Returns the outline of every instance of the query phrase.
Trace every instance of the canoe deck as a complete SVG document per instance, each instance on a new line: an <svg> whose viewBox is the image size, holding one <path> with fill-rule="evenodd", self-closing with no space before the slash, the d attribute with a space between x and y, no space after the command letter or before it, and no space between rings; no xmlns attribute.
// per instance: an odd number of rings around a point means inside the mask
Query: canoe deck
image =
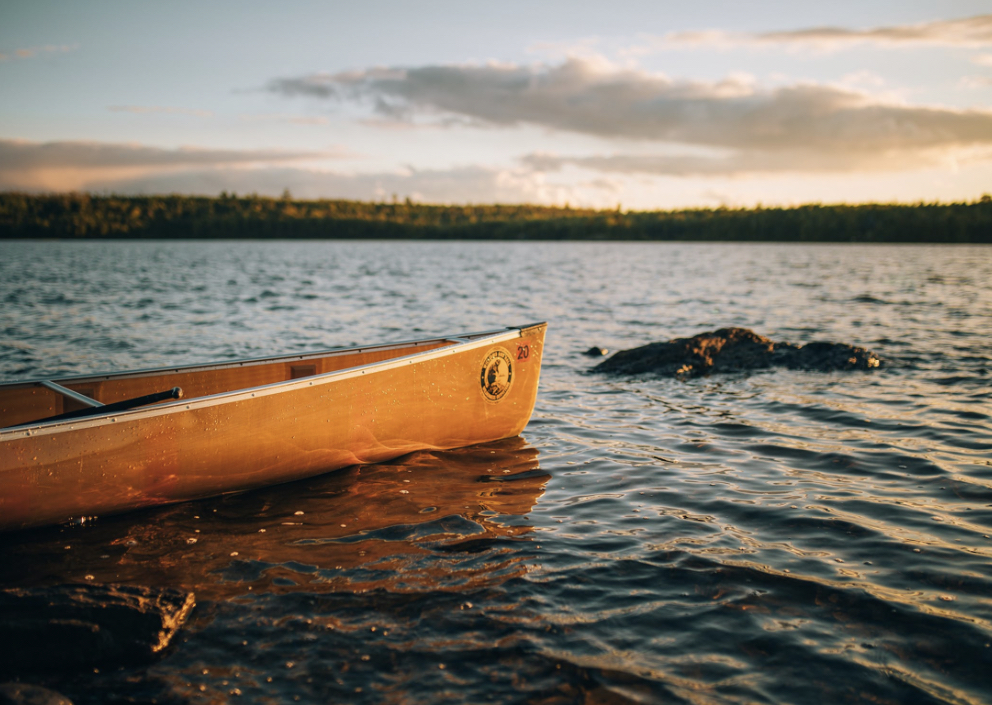
<svg viewBox="0 0 992 705"><path fill-rule="evenodd" d="M418 450L454 448L518 435L530 418L536 397L546 326L542 323L523 327L297 355L50 380L56 384L105 404L181 386L183 399L79 419L36 421L80 408L78 402L34 381L0 385L0 529L18 529L242 490L303 478L354 464L377 462Z"/></svg>

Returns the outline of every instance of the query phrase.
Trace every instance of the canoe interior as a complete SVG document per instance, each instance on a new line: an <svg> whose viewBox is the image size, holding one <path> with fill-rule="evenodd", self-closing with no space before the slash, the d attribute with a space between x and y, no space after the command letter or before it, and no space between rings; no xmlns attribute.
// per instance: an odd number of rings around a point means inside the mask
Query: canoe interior
<svg viewBox="0 0 992 705"><path fill-rule="evenodd" d="M78 377L51 378L55 383L106 404L163 391L177 386L182 389L184 400L246 389L375 363L456 344L456 339L438 338L429 340L334 350L315 353L200 365ZM30 381L0 385L0 429L20 425L82 408L80 403ZM492 332L458 337L462 341L484 336Z"/></svg>

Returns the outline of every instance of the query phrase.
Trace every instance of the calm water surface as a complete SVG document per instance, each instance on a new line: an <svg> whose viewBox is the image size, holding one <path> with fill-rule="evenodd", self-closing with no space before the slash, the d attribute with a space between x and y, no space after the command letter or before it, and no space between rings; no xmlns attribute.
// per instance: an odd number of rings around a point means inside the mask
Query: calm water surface
<svg viewBox="0 0 992 705"><path fill-rule="evenodd" d="M2 242L0 246L0 378L32 377L246 357L550 321L541 388L533 419L521 438L450 452L422 453L260 491L0 538L0 588L82 580L179 587L196 592L198 605L176 648L149 668L33 678L83 703L488 702L515 703L981 703L992 695L992 248L804 245L277 242ZM878 373L828 374L774 371L682 381L652 378L612 379L586 374L592 362L578 353L594 344L616 350L732 324L795 343L826 339L871 347L889 363Z"/></svg>

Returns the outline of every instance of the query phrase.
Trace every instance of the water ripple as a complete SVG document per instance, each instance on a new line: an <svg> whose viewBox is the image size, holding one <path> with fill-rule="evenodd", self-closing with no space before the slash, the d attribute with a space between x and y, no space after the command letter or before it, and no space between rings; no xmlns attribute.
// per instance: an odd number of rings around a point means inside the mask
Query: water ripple
<svg viewBox="0 0 992 705"><path fill-rule="evenodd" d="M224 703L237 691L245 702L988 703L992 665L992 359L992 250L982 247L579 243L158 242L0 243L0 377L15 378L228 359L550 320L538 407L523 438L446 453L421 453L285 486L0 538L0 583L7 586L86 580L173 586L196 591L199 605L179 647L148 669L46 677L76 702ZM591 344L616 350L732 324L798 343L827 339L872 347L888 362L877 374L827 374L782 370L680 381L656 378L609 379L588 373Z"/></svg>

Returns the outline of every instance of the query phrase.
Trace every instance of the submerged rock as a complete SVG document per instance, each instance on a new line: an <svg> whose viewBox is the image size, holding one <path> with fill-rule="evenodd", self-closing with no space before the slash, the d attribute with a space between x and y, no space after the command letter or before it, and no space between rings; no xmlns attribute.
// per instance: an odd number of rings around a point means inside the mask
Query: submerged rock
<svg viewBox="0 0 992 705"><path fill-rule="evenodd" d="M195 605L193 594L172 589L155 589L146 587L84 584L0 590L0 671L10 672L56 670L104 665L127 665L150 661L166 648Z"/></svg>
<svg viewBox="0 0 992 705"><path fill-rule="evenodd" d="M718 372L746 371L776 367L819 371L866 370L881 367L881 359L874 353L864 348L844 344L824 342L812 342L802 346L784 342L775 342L748 329L740 328L725 328L716 331L701 333L690 338L680 338L621 351L594 367L592 371L613 374L641 374L648 373L684 377L696 377Z"/></svg>
<svg viewBox="0 0 992 705"><path fill-rule="evenodd" d="M584 355L592 357L599 357L604 356L608 353L608 349L602 348L597 346L593 346L583 352Z"/></svg>

